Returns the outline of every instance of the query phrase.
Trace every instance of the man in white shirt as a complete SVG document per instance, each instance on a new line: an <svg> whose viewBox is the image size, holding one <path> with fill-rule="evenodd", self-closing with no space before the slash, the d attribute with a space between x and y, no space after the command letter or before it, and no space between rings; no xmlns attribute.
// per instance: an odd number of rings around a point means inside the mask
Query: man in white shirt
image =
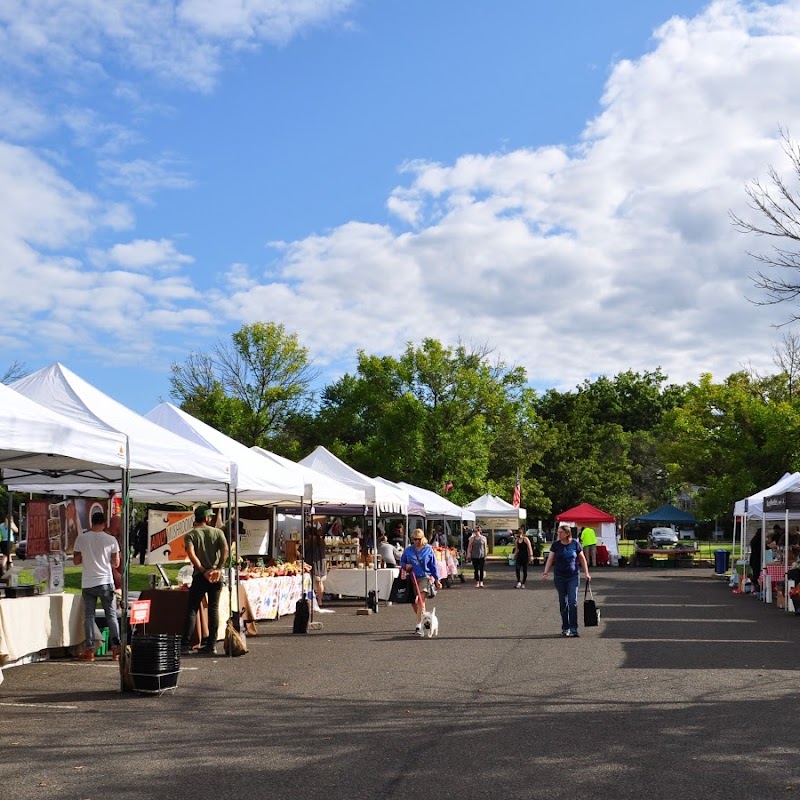
<svg viewBox="0 0 800 800"><path fill-rule="evenodd" d="M113 660L118 660L120 655L120 643L112 567L118 569L120 565L120 552L117 540L106 532L106 518L103 511L95 511L92 515L90 529L79 534L76 539L73 548L73 560L75 565L82 565L82 595L84 606L84 618L86 638L86 647L78 656L79 660L93 661L95 656L94 634L96 605L99 597L102 604L108 628Z"/></svg>

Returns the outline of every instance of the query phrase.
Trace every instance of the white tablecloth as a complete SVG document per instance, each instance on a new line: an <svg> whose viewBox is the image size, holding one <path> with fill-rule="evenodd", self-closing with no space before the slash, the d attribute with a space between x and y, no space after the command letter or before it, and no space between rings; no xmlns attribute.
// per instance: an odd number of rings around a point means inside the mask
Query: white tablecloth
<svg viewBox="0 0 800 800"><path fill-rule="evenodd" d="M366 585L366 591L375 590L377 574L378 600L388 601L393 579L399 575L399 568L385 568L376 570L370 569L329 569L324 586L325 593L351 597L365 598L365 571L367 576Z"/></svg>
<svg viewBox="0 0 800 800"><path fill-rule="evenodd" d="M272 620L285 615L294 614L297 601L303 596L300 577L296 576L276 576L278 577L252 578L241 580L240 584L244 589L250 609L245 609L249 619L257 620ZM312 585L310 573L304 573L303 584L307 595L310 591Z"/></svg>
<svg viewBox="0 0 800 800"><path fill-rule="evenodd" d="M64 593L29 597L0 599L0 665L7 664L25 656L45 649L67 647L78 645L85 640L83 621L83 605L81 595Z"/></svg>

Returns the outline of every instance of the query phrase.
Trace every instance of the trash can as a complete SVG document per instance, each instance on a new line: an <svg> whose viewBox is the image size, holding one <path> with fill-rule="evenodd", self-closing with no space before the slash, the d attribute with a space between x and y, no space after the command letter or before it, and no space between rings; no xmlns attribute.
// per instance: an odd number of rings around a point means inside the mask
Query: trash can
<svg viewBox="0 0 800 800"><path fill-rule="evenodd" d="M715 573L719 575L727 573L729 566L730 551L727 550L719 549L715 551Z"/></svg>

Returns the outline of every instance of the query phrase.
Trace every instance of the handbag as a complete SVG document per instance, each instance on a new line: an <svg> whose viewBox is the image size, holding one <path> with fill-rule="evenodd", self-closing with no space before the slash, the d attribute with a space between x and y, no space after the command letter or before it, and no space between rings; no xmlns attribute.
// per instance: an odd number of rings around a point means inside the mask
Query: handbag
<svg viewBox="0 0 800 800"><path fill-rule="evenodd" d="M230 656L240 656L249 652L242 635L234 626L232 620L229 619L226 626L223 644L223 648L225 653Z"/></svg>
<svg viewBox="0 0 800 800"><path fill-rule="evenodd" d="M584 597L584 626L589 627L598 626L600 616L600 612L593 597L589 581L586 582Z"/></svg>

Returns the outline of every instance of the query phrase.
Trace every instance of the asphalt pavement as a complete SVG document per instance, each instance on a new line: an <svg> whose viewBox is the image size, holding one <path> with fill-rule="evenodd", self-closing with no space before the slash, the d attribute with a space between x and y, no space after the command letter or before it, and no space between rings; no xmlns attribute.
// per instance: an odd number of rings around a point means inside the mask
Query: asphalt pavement
<svg viewBox="0 0 800 800"><path fill-rule="evenodd" d="M248 638L250 653L240 658L194 656L184 660L177 688L161 695L120 692L118 668L110 659L87 663L52 661L5 670L0 692L0 797L18 800L185 798L362 798L371 800L430 796L472 798L614 798L784 798L800 791L800 753L793 729L798 707L800 619L733 591L707 568L672 570L597 568L593 585L602 621L576 639L561 638L555 590L534 566L525 590L516 590L513 569L500 562L489 564L485 589L468 582L441 591L434 602L441 625L438 639L415 637L410 606L382 606L376 615L356 615L360 602L330 603L335 612L317 616L323 628L305 635L291 634L291 617L259 624L260 636Z"/></svg>

